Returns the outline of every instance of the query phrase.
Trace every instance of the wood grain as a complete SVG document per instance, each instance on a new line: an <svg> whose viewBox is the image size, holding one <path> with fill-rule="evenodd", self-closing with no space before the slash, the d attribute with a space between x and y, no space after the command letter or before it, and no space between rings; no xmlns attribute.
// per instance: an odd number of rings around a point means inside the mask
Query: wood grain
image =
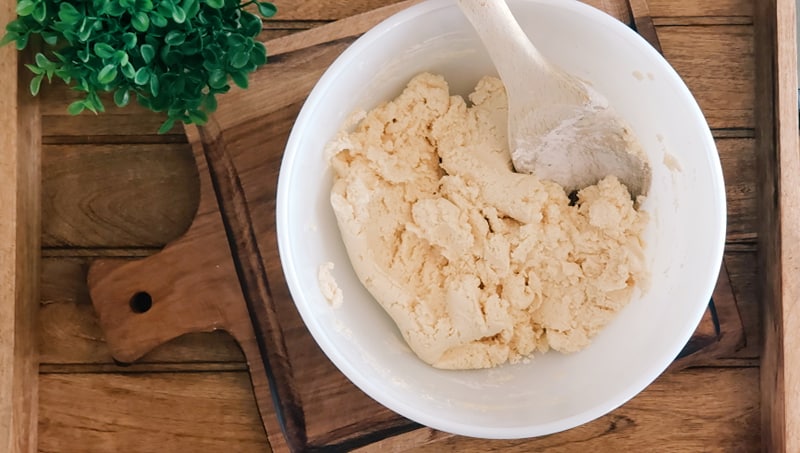
<svg viewBox="0 0 800 453"><path fill-rule="evenodd" d="M727 370L712 369L708 370L692 370L663 376L637 397L619 409L593 422L563 433L532 440L506 441L474 441L465 444L461 438L450 438L406 451L415 452L458 451L466 444L475 451L529 452L533 451L562 452L600 451L604 452L625 451L670 452L713 452L726 453L736 451L747 452L758 451L760 447L759 433L752 428L759 423L759 402L756 394L749 385L755 386L758 378L756 369L735 369ZM656 414L658 418L657 427L648 423L646 419ZM367 451L382 451L378 447Z"/></svg>
<svg viewBox="0 0 800 453"><path fill-rule="evenodd" d="M100 453L134 451L140 453L176 451L237 452L267 452L266 442L252 398L246 373L147 373L132 375L113 374L99 375L42 375L40 453ZM709 369L705 368L664 375L630 402L608 415L574 430L538 439L514 441L492 441L468 440L426 430L417 431L407 447L425 442L429 445L411 451L543 451L552 452L611 451L700 451L708 452L759 451L759 402L757 392L751 391L758 383L758 368ZM388 449L390 445L379 443L363 451L400 451L406 448Z"/></svg>
<svg viewBox="0 0 800 453"><path fill-rule="evenodd" d="M152 453L175 452L211 452L263 453L270 452L251 393L249 377L246 372L215 373L73 374L49 374L41 376L39 453L97 453L120 452Z"/></svg>
<svg viewBox="0 0 800 453"><path fill-rule="evenodd" d="M638 34L650 43L659 53L664 53L660 43L649 6L647 0L628 0L631 17L632 16L633 25Z"/></svg>
<svg viewBox="0 0 800 453"><path fill-rule="evenodd" d="M274 19L278 21L291 20L335 20L347 17L383 6L399 2L401 0L338 0L323 2L312 0L273 0L278 8L278 13ZM649 0L651 13L655 17L710 16L745 16L752 15L752 3L747 0L719 0L712 2L677 1L671 0ZM590 0L586 3L612 11L620 2L613 0Z"/></svg>
<svg viewBox="0 0 800 453"><path fill-rule="evenodd" d="M758 47L774 50L756 54L758 73L758 120L757 124L760 228L759 233L759 268L763 270L761 276L764 330L761 376L762 428L765 452L800 452L800 407L796 401L800 391L800 321L796 309L800 286L797 270L800 265L800 198L798 142L796 24L795 2L791 0L770 0L757 3L754 20L756 25Z"/></svg>
<svg viewBox="0 0 800 453"><path fill-rule="evenodd" d="M746 138L742 139L717 139L716 143L722 166L726 190L728 217L727 233L730 239L757 232L758 227L756 196L757 184L755 164L756 160L755 140Z"/></svg>
<svg viewBox="0 0 800 453"><path fill-rule="evenodd" d="M0 78L3 82L3 94L0 98L0 221L0 451L18 453L34 452L37 446L36 411L38 359L36 353L36 302L39 297L38 290L40 234L40 169L41 149L38 105L27 96L28 75L18 70L19 56L11 46L0 48ZM14 2L4 2L0 7L0 25L10 21L15 15ZM26 52L22 59L26 60L30 54Z"/></svg>
<svg viewBox="0 0 800 453"><path fill-rule="evenodd" d="M749 0L727 0L705 1L685 1L663 0L648 0L650 10L653 17L696 17L715 16L719 17L732 16L753 16L753 1Z"/></svg>
<svg viewBox="0 0 800 453"><path fill-rule="evenodd" d="M754 70L753 27L744 25L730 26L696 26L660 27L657 31L665 57L681 76L697 99L711 128L750 128L754 126L753 110L755 89L754 85L755 75Z"/></svg>
<svg viewBox="0 0 800 453"><path fill-rule="evenodd" d="M264 261L260 252L256 230L239 174L227 150L227 144L216 122L212 120L207 126L196 127L199 137L199 146L206 160L232 257L257 346L257 354L246 354L251 362L257 358L261 359L272 396L272 400L281 422L281 430L290 451L301 451L307 447L308 441L305 419L305 413L296 383L295 371L288 353L281 323L277 314L270 284L267 278Z"/></svg>
<svg viewBox="0 0 800 453"><path fill-rule="evenodd" d="M47 145L43 147L43 231L42 240L45 247L159 247L183 234L196 210L198 187L197 173L192 156L185 144L144 144L140 145Z"/></svg>
<svg viewBox="0 0 800 453"><path fill-rule="evenodd" d="M39 312L39 338L40 360L43 365L104 364L114 364L113 359L89 297L86 279L89 264L87 259L64 258L60 259L43 259L42 264L41 295L42 300ZM244 363L244 358L239 347L229 335L223 332L188 334L151 351L128 370L134 371L152 364L165 364L188 363L203 364L225 362Z"/></svg>
<svg viewBox="0 0 800 453"><path fill-rule="evenodd" d="M267 53L272 57L329 42L358 36L366 32L382 19L387 17L420 2L422 0L406 0L344 18L336 22L322 25L314 29L268 40Z"/></svg>

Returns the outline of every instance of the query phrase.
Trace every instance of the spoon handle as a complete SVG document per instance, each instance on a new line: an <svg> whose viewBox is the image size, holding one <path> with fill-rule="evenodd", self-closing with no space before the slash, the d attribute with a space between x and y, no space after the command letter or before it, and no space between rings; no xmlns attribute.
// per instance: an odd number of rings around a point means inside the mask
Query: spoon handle
<svg viewBox="0 0 800 453"><path fill-rule="evenodd" d="M577 85L574 79L549 62L529 39L513 15L505 0L458 0L458 5L473 26L487 50L510 96L529 93L532 89L537 93L533 96L540 99L555 96L562 97L569 92L579 100L583 90ZM530 97L533 93L524 95Z"/></svg>
<svg viewBox="0 0 800 453"><path fill-rule="evenodd" d="M488 51L502 79L511 78L518 78L521 70L526 72L530 69L546 71L548 64L536 47L532 44L523 30L514 17L505 0L458 0L459 7L472 24Z"/></svg>

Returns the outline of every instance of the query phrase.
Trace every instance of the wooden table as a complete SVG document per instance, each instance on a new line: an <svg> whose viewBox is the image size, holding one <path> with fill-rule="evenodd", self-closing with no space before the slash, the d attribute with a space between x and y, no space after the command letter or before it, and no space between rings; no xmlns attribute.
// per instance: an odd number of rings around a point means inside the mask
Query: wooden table
<svg viewBox="0 0 800 453"><path fill-rule="evenodd" d="M197 174L190 149L180 129L161 136L154 134L163 118L136 107L119 110L112 108L104 116L66 116L65 107L74 95L60 85L42 87L42 268L39 316L39 451L57 453L206 451L264 452L270 450L252 395L246 364L236 344L225 333L195 334L177 339L129 367L115 364L107 348L87 293L86 280L87 265L97 257L135 258L151 254L182 234L192 220L197 204ZM755 84L753 0L717 0L709 3L690 0L649 0L650 9L665 54L698 99L716 137L726 179L730 219L725 260L745 322L747 345L736 354L679 372L666 373L640 395L616 411L592 423L561 434L528 441L488 441L469 444L489 449L567 451L756 451L760 449L759 357L761 348L761 319L756 284L756 182L754 125ZM387 4L392 0L323 1L319 0L278 0L279 16L269 24L264 37L276 37ZM460 438L429 442L415 451L438 451L459 446Z"/></svg>

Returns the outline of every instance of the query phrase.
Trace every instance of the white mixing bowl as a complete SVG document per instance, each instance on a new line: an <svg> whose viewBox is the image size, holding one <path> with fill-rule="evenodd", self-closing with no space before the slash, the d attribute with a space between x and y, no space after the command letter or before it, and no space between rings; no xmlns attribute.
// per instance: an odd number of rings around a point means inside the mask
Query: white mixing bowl
<svg viewBox="0 0 800 453"><path fill-rule="evenodd" d="M407 82L421 70L444 74L454 93L467 95L481 76L496 73L479 39L452 0L429 0L393 16L358 39L323 75L302 109L289 139L281 169L277 199L277 232L283 268L297 307L312 336L332 362L357 386L380 403L402 415L427 426L457 434L487 438L517 438L538 436L572 428L610 412L643 390L670 364L693 333L706 307L715 284L723 252L726 220L725 194L719 158L709 128L695 100L677 74L651 46L619 21L575 0L509 0L510 7L526 32L547 57L595 86L631 125L653 165L653 184L644 207L652 217L646 236L651 285L617 316L585 351L569 355L552 352L537 356L529 363L476 371L443 371L425 364L410 351L393 322L357 279L348 259L329 200L332 176L323 151L353 111L367 110L398 95ZM318 269L326 261L335 263L334 276L344 294L342 307L332 308L319 290Z"/></svg>

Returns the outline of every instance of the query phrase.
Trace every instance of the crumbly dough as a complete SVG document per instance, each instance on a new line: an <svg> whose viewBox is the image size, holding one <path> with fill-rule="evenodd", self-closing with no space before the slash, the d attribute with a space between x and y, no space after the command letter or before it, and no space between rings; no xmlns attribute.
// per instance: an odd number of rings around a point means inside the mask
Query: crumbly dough
<svg viewBox="0 0 800 453"><path fill-rule="evenodd" d="M333 262L326 262L319 267L318 274L318 282L323 295L333 308L339 308L343 303L343 294L341 289L331 273L335 266Z"/></svg>
<svg viewBox="0 0 800 453"><path fill-rule="evenodd" d="M524 360L537 351L580 351L630 301L634 287L646 278L642 236L647 216L637 211L625 186L612 176L579 192L579 201L573 207L561 186L512 170L506 138L507 116L505 89L498 78L484 77L470 96L471 106L461 97L451 96L445 79L426 72L413 78L399 97L368 112L352 132L343 132L331 146L331 164L335 174L331 201L349 257L361 282L390 315L413 351L424 361L438 368L455 369L483 368Z"/></svg>

